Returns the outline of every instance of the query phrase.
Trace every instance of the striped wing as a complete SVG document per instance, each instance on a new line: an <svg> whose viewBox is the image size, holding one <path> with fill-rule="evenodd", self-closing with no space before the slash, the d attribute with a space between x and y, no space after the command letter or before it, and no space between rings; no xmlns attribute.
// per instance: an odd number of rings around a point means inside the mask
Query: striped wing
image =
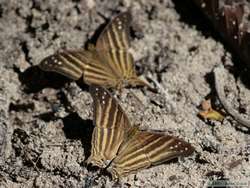
<svg viewBox="0 0 250 188"><path fill-rule="evenodd" d="M91 85L91 84L104 86L105 87L117 87L117 77L107 64L102 63L98 55L95 50L89 51L82 49L81 50L69 51L64 51L50 56L46 58L41 62L39 66L42 70L47 71L52 71L57 72L71 79L76 80L80 79L83 76L84 83Z"/></svg>
<svg viewBox="0 0 250 188"><path fill-rule="evenodd" d="M119 148L122 142L126 137L128 132L131 128L130 123L127 117L118 103L111 95L109 92L101 87L97 87L91 86L91 94L93 98L94 102L94 117L95 127L92 135L92 139L91 154L87 161L87 162L99 167L103 168L107 166L110 162L116 155Z"/></svg>
<svg viewBox="0 0 250 188"><path fill-rule="evenodd" d="M131 15L127 12L123 12L117 16L109 23L101 34L97 41L96 45L96 49L102 58L106 60L106 61L115 73L120 76L121 79L128 80L133 77L137 77L135 72L134 61L132 55L128 51L128 50L130 46L129 27L130 27Z"/></svg>
<svg viewBox="0 0 250 188"><path fill-rule="evenodd" d="M120 88L127 84L134 85L145 85L150 87L148 84L138 78L135 72L134 61L132 55L128 52L129 44L129 26L131 18L129 13L125 12L120 14L116 17L109 23L101 34L97 41L96 47L92 48L88 51L83 49L80 50L60 52L46 58L40 63L39 67L43 70L48 71L52 71L57 72L65 76L74 80L79 80L83 75L83 79L86 84L93 85L97 85L102 86L108 88Z"/></svg>
<svg viewBox="0 0 250 188"><path fill-rule="evenodd" d="M44 59L39 65L40 68L45 71L52 71L57 72L69 78L74 80L78 80L83 74L83 70L85 70L86 66L93 58L91 53L83 49L79 49L81 50L59 52Z"/></svg>
<svg viewBox="0 0 250 188"><path fill-rule="evenodd" d="M117 157L113 161L111 165L108 169L111 173L113 178L116 179L122 176L124 176L132 172L136 172L140 169L148 168L152 165L156 165L167 161L180 156L186 156L191 154L195 150L190 144L175 137L170 136L161 134L144 131L138 131L130 140L122 145L119 150Z"/></svg>
<svg viewBox="0 0 250 188"><path fill-rule="evenodd" d="M119 14L111 20L111 21L104 29L98 39L96 45L96 49L99 51L120 50L121 50L125 51L129 49L130 45L129 28L130 26L131 16L129 12L124 12Z"/></svg>

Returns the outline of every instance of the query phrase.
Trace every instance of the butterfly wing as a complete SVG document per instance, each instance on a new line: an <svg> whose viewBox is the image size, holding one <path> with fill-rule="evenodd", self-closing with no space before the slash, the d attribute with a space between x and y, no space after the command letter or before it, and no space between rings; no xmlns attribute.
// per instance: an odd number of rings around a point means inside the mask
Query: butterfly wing
<svg viewBox="0 0 250 188"><path fill-rule="evenodd" d="M84 49L79 49L81 50L76 50L59 52L53 55L46 57L39 65L40 68L45 71L53 71L61 74L69 78L74 80L78 80L82 75L83 74L83 70L85 70L86 66L93 58L92 54Z"/></svg>
<svg viewBox="0 0 250 188"><path fill-rule="evenodd" d="M56 53L56 54L49 56L42 61L39 65L40 68L45 71L53 71L61 74L71 79L76 80L80 79L82 76L85 83L90 85L92 84L97 85L101 85L105 87L114 87L117 85L116 76L109 67L104 63L102 63L97 54L94 50L89 51L82 49L80 50L70 50Z"/></svg>
<svg viewBox="0 0 250 188"><path fill-rule="evenodd" d="M94 102L94 119L95 127L93 131L92 138L91 154L86 163L91 163L96 166L98 166L102 168L107 166L111 160L115 157L120 146L122 142L126 136L131 127L130 123L126 115L123 111L121 107L115 99L111 95L105 88L92 86L91 89L91 94L93 98Z"/></svg>
<svg viewBox="0 0 250 188"><path fill-rule="evenodd" d="M84 82L90 85L96 85L101 86L107 88L113 88L117 87L119 81L117 77L117 76L112 69L103 62L102 63L99 59L96 61L92 61L87 65L86 66L83 72L83 78Z"/></svg>
<svg viewBox="0 0 250 188"><path fill-rule="evenodd" d="M104 29L100 35L97 41L96 45L96 49L99 51L119 50L127 50L130 46L129 28L130 26L131 16L129 12L124 12L119 14L110 21L110 22Z"/></svg>
<svg viewBox="0 0 250 188"><path fill-rule="evenodd" d="M83 49L74 51L66 51L55 54L46 58L41 62L39 66L42 70L49 71L54 71L59 73L74 80L78 80L78 79L83 76L84 83L102 86L108 88L121 87L123 81L127 81L132 85L149 85L138 78L135 72L134 61L132 55L128 52L129 44L129 27L131 18L130 13L126 12L120 14L111 21L104 30L101 34L97 41L96 48L88 51Z"/></svg>
<svg viewBox="0 0 250 188"><path fill-rule="evenodd" d="M119 150L117 157L113 160L111 165L107 170L111 172L113 178L116 179L122 176L124 176L132 172L135 172L141 169L147 168L152 165L156 165L167 161L180 156L186 156L191 154L194 150L192 146L188 143L178 138L166 135L144 131L139 131L127 142L122 144Z"/></svg>
<svg viewBox="0 0 250 188"><path fill-rule="evenodd" d="M134 61L132 56L129 52L130 43L129 30L131 18L131 16L129 12L123 12L117 16L113 19L111 21L106 27L98 39L96 45L96 49L97 51L103 59L105 59L114 72L122 79L128 79L132 77L137 77L135 72Z"/></svg>

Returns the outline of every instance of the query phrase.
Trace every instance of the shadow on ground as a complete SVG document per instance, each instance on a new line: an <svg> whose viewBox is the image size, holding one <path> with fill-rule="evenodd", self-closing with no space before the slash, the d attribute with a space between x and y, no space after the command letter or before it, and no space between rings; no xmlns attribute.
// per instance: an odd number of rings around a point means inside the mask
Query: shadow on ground
<svg viewBox="0 0 250 188"><path fill-rule="evenodd" d="M18 74L19 79L22 84L23 86L24 84L24 92L29 93L35 93L40 91L45 88L52 88L57 89L61 88L68 82L70 82L70 80L63 76L54 72L45 72L38 68L40 67L37 66L32 66L24 71L23 73L18 70L15 70Z"/></svg>
<svg viewBox="0 0 250 188"><path fill-rule="evenodd" d="M23 73L16 69L14 71L18 73L18 77L20 81L24 87L24 92L28 94L31 93L36 93L44 89L45 88L51 88L58 89L62 88L66 84L73 81L64 76L59 74L55 72L47 72L43 71L37 66L32 66L25 70ZM76 81L77 84L83 91L88 90L88 86L82 82L82 81L81 77L78 81Z"/></svg>
<svg viewBox="0 0 250 188"><path fill-rule="evenodd" d="M67 139L80 139L84 148L84 154L86 157L87 159L90 155L91 143L91 139L94 126L93 125L92 120L89 119L85 120L81 119L81 118L77 113L74 113L70 114L64 118L63 117L63 122L64 126L63 130Z"/></svg>

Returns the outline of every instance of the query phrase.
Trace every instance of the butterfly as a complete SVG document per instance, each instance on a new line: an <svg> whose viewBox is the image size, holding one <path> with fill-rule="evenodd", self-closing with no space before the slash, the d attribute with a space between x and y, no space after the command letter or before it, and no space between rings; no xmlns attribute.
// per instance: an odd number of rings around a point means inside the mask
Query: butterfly
<svg viewBox="0 0 250 188"><path fill-rule="evenodd" d="M129 51L130 46L129 31L131 16L128 12L122 12L114 18L111 21L104 29L97 40L96 45L89 45L89 49L68 50L59 52L44 59L39 65L40 68L45 71L54 71L74 80L79 80L82 76L84 83L91 85L92 84L102 86L106 88L115 88L120 89L128 85L135 86L145 86L152 87L147 82L139 78L136 73L134 61L132 55Z"/></svg>
<svg viewBox="0 0 250 188"><path fill-rule="evenodd" d="M105 169L111 173L113 179L117 180L121 177L145 168L162 163L164 162L180 156L189 156L195 149L188 143L178 138L160 133L141 130L136 126L132 126L127 116L118 102L107 90L102 87L92 86L91 85L90 92L93 98L94 114L94 124L95 126L92 134L91 149L91 154L87 160L87 163Z"/></svg>

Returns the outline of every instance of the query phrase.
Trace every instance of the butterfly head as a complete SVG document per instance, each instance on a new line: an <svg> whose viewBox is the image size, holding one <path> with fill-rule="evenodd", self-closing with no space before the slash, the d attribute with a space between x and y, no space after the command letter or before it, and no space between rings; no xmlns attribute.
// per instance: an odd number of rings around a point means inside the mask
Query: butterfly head
<svg viewBox="0 0 250 188"><path fill-rule="evenodd" d="M120 177L120 176L116 169L112 167L112 163L111 166L108 167L107 170L111 175L113 181L117 181L115 182L119 181Z"/></svg>
<svg viewBox="0 0 250 188"><path fill-rule="evenodd" d="M156 92L156 89L151 86L146 80L142 79L137 76L136 76L134 77L133 77L127 80L126 85L127 87L127 85L131 85L132 87L139 86L145 86L152 91Z"/></svg>
<svg viewBox="0 0 250 188"><path fill-rule="evenodd" d="M103 161L100 157L96 156L92 156L92 155L87 159L86 163L89 165L96 166L100 168L104 168L108 165L106 163L108 162Z"/></svg>
<svg viewBox="0 0 250 188"><path fill-rule="evenodd" d="M149 88L150 90L154 90L154 89L150 84L145 81L140 79L141 78L135 77L130 78L124 77L125 78L121 79L117 82L116 89L119 91L123 90L121 89L126 87L129 86L135 87L138 86L145 86Z"/></svg>

